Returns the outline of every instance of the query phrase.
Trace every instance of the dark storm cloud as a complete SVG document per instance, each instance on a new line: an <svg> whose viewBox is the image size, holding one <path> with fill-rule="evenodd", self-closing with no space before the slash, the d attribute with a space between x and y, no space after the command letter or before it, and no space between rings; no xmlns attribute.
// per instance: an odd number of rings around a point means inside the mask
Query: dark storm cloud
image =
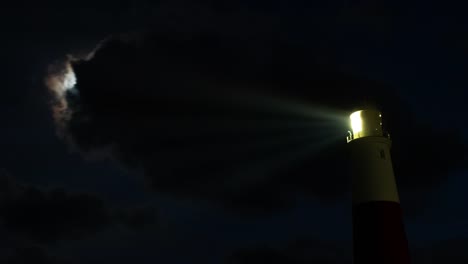
<svg viewBox="0 0 468 264"><path fill-rule="evenodd" d="M431 263L432 264L442 264L444 263L457 264L468 263L468 253L465 251L468 247L468 240L464 239L450 239L437 242L431 245L424 247L417 247L412 250L414 263L417 264Z"/></svg>
<svg viewBox="0 0 468 264"><path fill-rule="evenodd" d="M140 206L142 207L137 207L125 209L121 209L115 213L117 219L125 226L133 230L146 230L149 228L154 228L159 223L158 214L155 208L144 206Z"/></svg>
<svg viewBox="0 0 468 264"><path fill-rule="evenodd" d="M351 263L351 256L350 245L343 245L337 242L324 241L320 240L300 240L289 244L281 248L261 247L238 250L226 259L226 263L231 264L243 264L266 263L270 263L274 264L278 263L304 264L308 263L321 264L340 264Z"/></svg>
<svg viewBox="0 0 468 264"><path fill-rule="evenodd" d="M62 189L56 188L47 190L18 183L10 176L1 175L0 180L0 222L6 230L23 238L39 243L55 243L60 240L67 239L83 239L116 224L121 225L131 230L144 230L157 224L155 208L146 207L122 209L109 207L101 198L92 194L80 193L69 193Z"/></svg>
<svg viewBox="0 0 468 264"><path fill-rule="evenodd" d="M233 264L268 263L288 263L299 264L314 263L318 264L325 263L330 264L334 263L338 264L351 263L352 255L352 246L351 242L339 242L316 240L306 239L290 243L285 246L275 248L264 246L255 247L237 250L227 258L226 263ZM468 255L465 250L468 245L467 239L451 239L437 242L431 245L421 246L411 246L411 255L412 263L417 264L443 264L447 263L454 264L468 263Z"/></svg>
<svg viewBox="0 0 468 264"><path fill-rule="evenodd" d="M143 168L149 184L155 191L189 197L213 200L225 206L244 211L259 212L288 207L294 200L294 193L300 191L326 199L335 199L348 191L348 175L344 142L335 142L303 162L300 154L308 144L316 145L324 141L320 134L347 132L338 123L334 129L310 128L318 121L282 111L280 104L268 104L267 98L276 97L282 100L297 99L311 106L317 104L348 111L364 102L373 102L383 110L385 122L394 140L394 164L398 182L403 190L418 191L412 202L419 206L426 192L445 179L449 172L464 161L467 151L456 131L437 131L429 124L423 124L417 120L392 87L364 76L353 76L318 62L322 49L311 39L301 43L290 43L281 32L272 31L268 23L250 27L245 23L239 23L239 27L232 26L236 21L225 21L215 16L207 18L209 22L187 31L161 28L134 43L116 38L102 47L91 61L76 63L74 67L78 80L76 95L69 92L67 101L71 115L64 128L75 144L84 152L91 152L97 149L112 149L113 155L129 166ZM300 127L310 122L311 127ZM316 34L317 39L324 36Z"/></svg>
<svg viewBox="0 0 468 264"><path fill-rule="evenodd" d="M45 264L69 264L76 263L66 260L50 255L45 249L40 247L34 246L24 247L18 248L7 254L0 256L1 263L10 264L24 264L28 263Z"/></svg>
<svg viewBox="0 0 468 264"><path fill-rule="evenodd" d="M271 264L288 263L294 264L305 263L297 260L293 257L285 255L284 253L273 249L267 248L260 248L258 249L248 250L236 252L235 254L229 257L226 263L231 264L243 264L266 263L273 263Z"/></svg>
<svg viewBox="0 0 468 264"><path fill-rule="evenodd" d="M280 122L288 121L293 116L269 109L237 109L239 102L228 88L263 86L274 89L280 87L269 87L270 70L276 71L276 65L270 65L271 47L266 43L257 43L253 50L235 37L226 38L209 35L189 36L163 32L144 43L145 47L138 48L115 41L110 43L96 54L96 58L87 63L76 65L76 74L80 75L78 87L79 96L69 95L69 103L73 112L68 128L77 144L85 151L90 151L108 146L115 149L115 155L130 165L141 166L145 169L152 186L157 190L189 196L222 200L223 204L240 209L269 209L288 204L288 188L295 189L303 174L285 178L284 174L265 178L262 171L270 166L270 162L279 159L277 149L285 148L283 155L297 151L299 142L294 142L294 132L286 127L279 131L270 131L254 123L267 121L274 125L275 118ZM288 49L292 54L280 50L279 61L295 55L294 49ZM292 138L292 142L280 144L275 143L277 137ZM255 147L257 140L271 141L262 148ZM99 71L102 75L91 76L93 71ZM122 79L108 77L121 75ZM299 124L309 122L298 119ZM289 65L293 69L299 66ZM151 51L153 44L156 50Z"/></svg>

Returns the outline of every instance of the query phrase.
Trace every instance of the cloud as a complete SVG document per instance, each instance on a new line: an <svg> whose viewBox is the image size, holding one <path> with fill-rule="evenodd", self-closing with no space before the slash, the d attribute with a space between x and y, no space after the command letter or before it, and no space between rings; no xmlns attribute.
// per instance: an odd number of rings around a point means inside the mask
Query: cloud
<svg viewBox="0 0 468 264"><path fill-rule="evenodd" d="M8 229L27 236L36 241L41 242L55 241L61 239L77 239L96 232L107 226L110 222L110 217L109 213L104 206L103 202L96 197L90 195L74 194L67 194L65 191L58 189L46 192L33 188L26 188L19 196L15 197L11 200L5 201L2 205L2 217L4 226Z"/></svg>
<svg viewBox="0 0 468 264"><path fill-rule="evenodd" d="M468 240L464 239L446 239L448 240L443 240L424 247L417 247L412 250L413 256L413 260L415 264L431 263L432 264L441 264L446 263L455 264L468 263L468 254L466 253L466 249L468 245Z"/></svg>
<svg viewBox="0 0 468 264"><path fill-rule="evenodd" d="M226 263L233 264L268 263L281 263L304 264L308 263L321 264L330 264L334 263L339 264L351 263L352 256L350 251L351 247L346 245L342 245L342 242L322 241L320 240L307 239L303 240L294 241L280 248L276 247L276 248L265 246L242 249L235 252L227 258Z"/></svg>
<svg viewBox="0 0 468 264"><path fill-rule="evenodd" d="M28 263L45 264L68 264L75 263L51 255L43 248L35 246L25 247L18 248L6 256L0 256L1 263L10 264L24 264Z"/></svg>
<svg viewBox="0 0 468 264"><path fill-rule="evenodd" d="M297 264L302 263L292 257L285 255L281 252L268 248L261 248L263 249L247 250L239 252L229 258L226 263L233 264L268 263L292 263Z"/></svg>
<svg viewBox="0 0 468 264"><path fill-rule="evenodd" d="M242 36L255 34L257 28L244 32L206 29L188 32L162 29L139 37L137 42L123 41L117 36L110 40L97 51L93 59L73 64L77 80L76 93L65 93L70 115L61 129L82 152L87 153L99 150L108 150L112 157L131 167L144 169L149 186L155 191L189 198L206 199L238 211L261 213L290 207L297 192L302 192L327 200L338 199L349 189L347 162L344 140L326 143L338 134L345 136L346 128L335 120L329 120L322 126L323 119L305 116L319 113L313 105L321 105L345 113L363 102L374 102L383 110L385 122L392 134L395 171L402 191L418 191L418 197L422 197L446 178L449 173L464 162L467 152L457 131L440 131L417 120L408 107L391 86L381 82L341 72L331 65L317 63L313 43L296 44L274 33L247 40ZM419 209L424 201L414 196L409 202ZM308 106L301 109L296 101Z"/></svg>
<svg viewBox="0 0 468 264"><path fill-rule="evenodd" d="M112 208L106 202L96 195L85 193L70 193L61 188L45 189L18 183L10 176L1 175L0 180L1 185L0 194L0 224L9 232L32 242L42 244L54 244L61 240L78 239L84 239L117 224L133 231L139 231L144 230L157 224L155 209L150 207L120 208Z"/></svg>
<svg viewBox="0 0 468 264"><path fill-rule="evenodd" d="M120 209L115 212L115 216L123 226L135 231L143 231L147 230L151 228L155 228L159 226L159 218L157 210L153 207L149 206L138 206L140 207L135 207L124 209Z"/></svg>
<svg viewBox="0 0 468 264"><path fill-rule="evenodd" d="M301 240L292 241L279 247L260 246L241 249L234 252L226 259L226 263L233 264L268 263L292 263L296 264L315 263L319 264L324 263L330 264L335 263L340 264L352 262L352 242L332 241L324 241L317 239L299 239ZM468 260L468 255L465 250L468 245L467 239L449 239L439 241L432 244L418 246L414 245L410 246L412 263L417 264L446 264L444 263L457 264L466 263Z"/></svg>

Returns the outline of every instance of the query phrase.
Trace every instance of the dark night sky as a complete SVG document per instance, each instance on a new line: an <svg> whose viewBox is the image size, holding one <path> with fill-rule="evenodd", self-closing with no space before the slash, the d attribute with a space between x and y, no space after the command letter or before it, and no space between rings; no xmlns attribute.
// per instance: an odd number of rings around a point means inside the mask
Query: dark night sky
<svg viewBox="0 0 468 264"><path fill-rule="evenodd" d="M208 1L193 3L186 0L154 2L142 1L108 1L100 4L59 2L33 6L18 2L0 9L0 24L2 28L0 116L0 263L256 263L351 263L351 210L345 161L341 153L345 143L346 130L333 119L331 127L319 127L317 118L305 119L301 114L318 112L317 104L346 113L365 100L372 100L382 107L384 117L394 140L393 159L414 263L468 263L468 213L465 209L468 196L464 189L468 182L468 120L464 102L468 99L466 71L468 67L468 23L464 4L393 1L244 1L229 5ZM76 66L78 96L69 95L70 109L74 111L63 132L54 122L51 107L52 97L44 83L48 66L65 58L66 54L81 54L109 35L115 38L96 52L95 58ZM150 31L136 46L122 43L119 33ZM293 113L286 113L282 106L290 101L307 106ZM328 144L322 135L333 129L343 139ZM304 158L296 148L310 145L311 154ZM97 150L106 158L93 157L87 152ZM284 138L294 141L291 145L280 145ZM261 149L257 144L267 141L267 146ZM57 131L64 133L68 140L59 137Z"/></svg>

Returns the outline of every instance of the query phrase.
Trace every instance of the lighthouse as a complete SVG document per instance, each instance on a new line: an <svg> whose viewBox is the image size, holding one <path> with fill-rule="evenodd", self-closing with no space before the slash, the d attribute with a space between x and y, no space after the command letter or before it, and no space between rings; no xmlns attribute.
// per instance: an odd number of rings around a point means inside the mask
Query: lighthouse
<svg viewBox="0 0 468 264"><path fill-rule="evenodd" d="M404 227L401 207L390 154L391 142L389 134L382 129L382 114L377 109L366 109L353 112L350 116L351 129L348 133L347 141L350 152L352 175L352 210L353 232L353 264L409 264L410 260L408 244Z"/></svg>

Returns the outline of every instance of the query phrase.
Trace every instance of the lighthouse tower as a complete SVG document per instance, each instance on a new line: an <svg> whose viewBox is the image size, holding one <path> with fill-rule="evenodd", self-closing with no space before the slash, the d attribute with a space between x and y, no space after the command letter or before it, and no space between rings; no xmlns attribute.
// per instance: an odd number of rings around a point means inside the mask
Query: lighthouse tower
<svg viewBox="0 0 468 264"><path fill-rule="evenodd" d="M350 152L353 175L352 180L352 193L353 243L353 264L410 264L410 259L408 245L403 222L398 192L393 170L390 152L391 142L389 135L382 130L382 115L377 109L366 109L354 112L350 115L352 132L350 131L347 139Z"/></svg>

